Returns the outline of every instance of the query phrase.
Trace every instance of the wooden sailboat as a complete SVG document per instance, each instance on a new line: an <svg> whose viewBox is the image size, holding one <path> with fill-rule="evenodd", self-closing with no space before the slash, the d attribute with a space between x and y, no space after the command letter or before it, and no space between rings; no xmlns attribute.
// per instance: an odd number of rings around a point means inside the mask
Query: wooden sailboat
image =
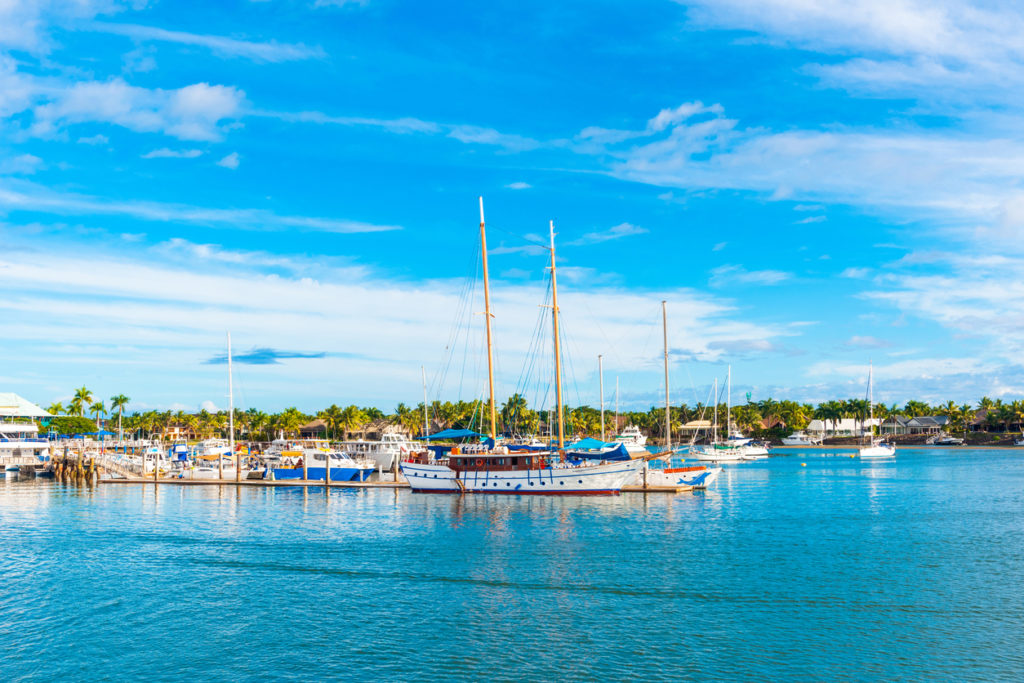
<svg viewBox="0 0 1024 683"><path fill-rule="evenodd" d="M635 478L643 464L641 460L632 460L586 464L574 464L566 461L564 431L557 292L557 280L553 222L549 223L552 291L552 319L554 343L557 432L558 450L543 452L520 450L506 446L495 446L496 406L494 391L493 356L487 251L483 201L480 197L480 233L482 254L488 363L490 424L488 443L454 448L447 458L431 462L425 458L408 460L402 463L402 471L413 491L440 493L474 493L552 495L615 495L620 493L623 486Z"/></svg>

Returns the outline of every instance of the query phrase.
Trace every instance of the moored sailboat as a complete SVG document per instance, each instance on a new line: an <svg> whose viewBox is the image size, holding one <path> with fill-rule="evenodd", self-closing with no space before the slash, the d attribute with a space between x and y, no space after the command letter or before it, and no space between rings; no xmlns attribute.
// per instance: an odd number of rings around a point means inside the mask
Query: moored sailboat
<svg viewBox="0 0 1024 683"><path fill-rule="evenodd" d="M555 389L557 406L558 450L545 452L511 449L505 446L495 446L497 413L494 389L494 370L488 266L483 201L480 197L480 230L488 364L489 409L490 415L489 438L486 444L451 450L447 458L431 462L428 456L418 456L401 463L402 472L413 491L443 493L484 493L550 495L615 495L620 493L623 486L633 479L644 463L641 459L594 464L574 464L566 460L564 433L555 251L553 222L549 223L550 239L552 302L552 317L555 363Z"/></svg>
<svg viewBox="0 0 1024 683"><path fill-rule="evenodd" d="M878 438L873 437L873 431L868 444L859 448L859 456L863 458L894 457L896 453L895 445L886 442ZM869 409L869 429L872 429L873 417L873 367L869 362L868 388L867 394Z"/></svg>

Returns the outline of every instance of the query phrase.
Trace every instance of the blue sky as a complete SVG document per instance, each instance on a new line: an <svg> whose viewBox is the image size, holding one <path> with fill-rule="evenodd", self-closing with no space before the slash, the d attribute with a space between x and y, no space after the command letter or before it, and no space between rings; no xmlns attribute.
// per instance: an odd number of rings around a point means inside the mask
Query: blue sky
<svg viewBox="0 0 1024 683"><path fill-rule="evenodd" d="M477 269L477 195L486 197L501 396L519 387L544 293L545 255L534 246L554 219L559 242L560 294L571 358L568 400L597 402L596 356L604 354L607 400L618 376L624 406L644 408L660 400L660 300L668 300L674 396L692 403L732 364L736 401L745 395L814 401L863 395L868 359L874 362L880 401L1021 396L1022 253L1024 146L1019 135L1024 75L1024 14L1012 3L823 0L457 3L406 3L389 0L189 3L54 0L0 4L0 309L4 329L0 385L45 404L84 384L102 397L126 392L137 409L225 406L224 336L233 332L241 407L316 409L332 402L372 404L388 410L421 397L420 367L425 365L432 397L474 399L484 388L479 354L445 363L462 290ZM462 352L480 348L478 315Z"/></svg>

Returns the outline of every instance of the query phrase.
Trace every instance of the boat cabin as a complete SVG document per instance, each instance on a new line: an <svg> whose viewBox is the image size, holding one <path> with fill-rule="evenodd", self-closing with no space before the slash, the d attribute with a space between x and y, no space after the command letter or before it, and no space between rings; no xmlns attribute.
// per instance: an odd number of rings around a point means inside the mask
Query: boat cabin
<svg viewBox="0 0 1024 683"><path fill-rule="evenodd" d="M451 451L448 458L448 466L454 471L503 471L544 469L547 465L546 454L526 451L506 451L476 452L464 453L456 448Z"/></svg>

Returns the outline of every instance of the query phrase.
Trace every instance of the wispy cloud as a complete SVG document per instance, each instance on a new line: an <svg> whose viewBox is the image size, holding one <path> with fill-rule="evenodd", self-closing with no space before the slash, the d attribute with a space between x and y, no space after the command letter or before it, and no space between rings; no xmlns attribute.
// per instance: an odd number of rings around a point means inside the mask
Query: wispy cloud
<svg viewBox="0 0 1024 683"><path fill-rule="evenodd" d="M10 181L6 184L0 183L0 204L8 211L26 211L73 215L117 215L152 221L217 225L242 229L256 229L275 230L290 228L312 231L343 233L381 232L402 229L395 225L380 225L340 219L276 214L262 209L224 209L155 202L115 200L82 195L55 192L26 182L16 183Z"/></svg>
<svg viewBox="0 0 1024 683"><path fill-rule="evenodd" d="M281 364L281 360L298 359L316 359L326 357L326 352L309 352L287 351L265 347L258 347L242 353L232 353L232 361L236 363L254 365L266 365ZM227 364L227 352L210 357L203 364Z"/></svg>
<svg viewBox="0 0 1024 683"><path fill-rule="evenodd" d="M86 137L80 137L77 142L80 144L95 145L107 144L109 140L105 135L99 134Z"/></svg>
<svg viewBox="0 0 1024 683"><path fill-rule="evenodd" d="M214 54L225 57L239 57L258 62L282 62L324 58L326 54L320 46L311 47L301 44L290 44L273 41L261 42L241 40L222 36L190 33L134 24L94 21L81 25L81 29L128 37L137 41L152 41L167 42L202 47L211 50Z"/></svg>
<svg viewBox="0 0 1024 683"><path fill-rule="evenodd" d="M216 162L216 165L233 170L237 169L240 164L240 158L238 152L232 152Z"/></svg>
<svg viewBox="0 0 1024 683"><path fill-rule="evenodd" d="M709 285L715 288L720 288L735 285L776 285L793 277L791 273L774 270L760 270L750 271L740 265L723 265L712 269Z"/></svg>
<svg viewBox="0 0 1024 683"><path fill-rule="evenodd" d="M526 182L518 181L505 185L505 188L515 190L521 190L530 189L532 186Z"/></svg>
<svg viewBox="0 0 1024 683"><path fill-rule="evenodd" d="M587 233L581 237L566 243L568 246L577 246L595 244L623 238L648 233L647 229L625 222L604 230Z"/></svg>
<svg viewBox="0 0 1024 683"><path fill-rule="evenodd" d="M200 150L194 149L172 150L168 148L159 148L146 153L140 157L144 159L163 158L197 158L204 153Z"/></svg>

